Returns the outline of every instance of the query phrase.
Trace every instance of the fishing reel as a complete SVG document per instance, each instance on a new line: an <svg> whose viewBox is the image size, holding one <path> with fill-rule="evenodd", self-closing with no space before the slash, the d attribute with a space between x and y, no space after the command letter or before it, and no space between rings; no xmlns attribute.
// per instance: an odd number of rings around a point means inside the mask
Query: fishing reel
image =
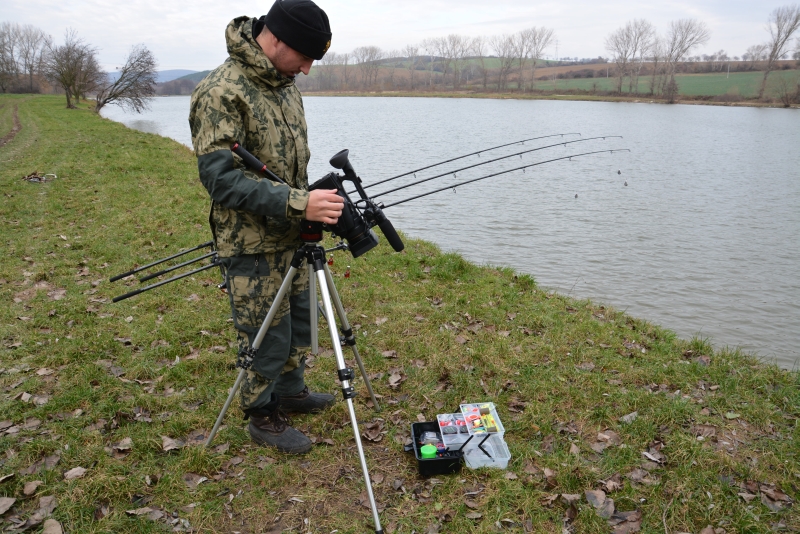
<svg viewBox="0 0 800 534"><path fill-rule="evenodd" d="M382 211L383 206L376 203L366 195L360 179L349 161L349 150L345 149L333 156L329 162L333 167L344 171L344 177L336 173L330 173L310 186L308 190L322 189L335 190L344 201L342 214L335 225L330 225L304 220L301 225L301 239L306 242L318 242L322 240L322 231L327 230L346 241L353 256L357 258L378 245L378 237L371 228L378 225L393 248L397 252L404 250L404 244L391 223ZM267 166L238 143L234 143L230 149L241 158L248 167L273 181L286 185L285 181L270 171ZM354 183L361 199L354 204L343 187L343 180L349 180ZM357 205L364 204L363 208Z"/></svg>
<svg viewBox="0 0 800 534"><path fill-rule="evenodd" d="M329 162L332 166L343 171L345 176L331 172L308 187L310 191L321 189L335 190L344 201L342 213L335 225L304 221L302 233L304 240L316 235L315 228L322 228L347 241L349 249L354 257L358 257L377 246L379 241L372 227L378 226L394 250L398 252L404 250L404 245L392 224L382 211L382 205L377 204L366 195L361 182L348 158L349 152L346 148L333 156ZM343 186L343 180L349 180L354 183L361 199L354 204Z"/></svg>

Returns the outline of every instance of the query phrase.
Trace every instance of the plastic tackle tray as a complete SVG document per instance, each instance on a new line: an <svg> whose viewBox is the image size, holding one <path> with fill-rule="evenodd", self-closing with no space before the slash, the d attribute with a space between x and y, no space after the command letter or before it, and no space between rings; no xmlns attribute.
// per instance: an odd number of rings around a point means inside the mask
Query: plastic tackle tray
<svg viewBox="0 0 800 534"><path fill-rule="evenodd" d="M471 469L477 469L483 467L506 469L511 456L509 449L503 438L496 434L492 434L480 446L464 451L464 459L467 465Z"/></svg>
<svg viewBox="0 0 800 534"><path fill-rule="evenodd" d="M470 437L463 414L459 413L452 414L437 414L437 422L439 426L439 431L442 436L443 442L446 446L452 449L460 448L464 444L469 441Z"/></svg>
<svg viewBox="0 0 800 534"><path fill-rule="evenodd" d="M461 404L460 408L465 420L469 435L474 436L478 438L482 435L496 435L502 438L504 435L504 428L495 407L494 403L488 402L482 403Z"/></svg>

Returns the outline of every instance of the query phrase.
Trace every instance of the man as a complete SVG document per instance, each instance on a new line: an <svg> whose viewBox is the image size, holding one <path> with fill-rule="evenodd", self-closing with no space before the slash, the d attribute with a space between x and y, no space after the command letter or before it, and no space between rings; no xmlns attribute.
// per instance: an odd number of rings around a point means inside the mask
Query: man
<svg viewBox="0 0 800 534"><path fill-rule="evenodd" d="M321 59L330 46L331 34L327 15L311 0L277 0L266 15L258 19L239 17L230 22L225 32L229 58L198 85L192 96L189 121L201 180L213 200L209 220L217 251L225 267L234 325L238 333L240 355L250 347L289 266L293 254L300 245L299 231L301 219L336 224L344 203L334 190L308 191L307 165L310 157L302 100L293 78L300 73L308 74L314 59ZM304 382L305 357L310 345L310 304L305 269L294 277L289 295L285 298L241 385L241 403L252 439L259 444L274 447L283 452L301 454L311 449L310 439L292 427L283 412L313 413L334 404L333 395L309 392ZM289 184L279 185L250 172L229 148L237 141Z"/></svg>

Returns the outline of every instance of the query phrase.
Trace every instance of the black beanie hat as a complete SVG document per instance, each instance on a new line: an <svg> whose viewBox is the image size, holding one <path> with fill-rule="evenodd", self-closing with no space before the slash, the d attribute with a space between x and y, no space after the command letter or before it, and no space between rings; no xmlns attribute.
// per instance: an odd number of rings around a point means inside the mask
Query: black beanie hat
<svg viewBox="0 0 800 534"><path fill-rule="evenodd" d="M330 47L332 35L328 18L324 11L311 0L276 0L269 12L254 23L253 34L256 38L265 25L273 35L301 54L317 60L321 59Z"/></svg>

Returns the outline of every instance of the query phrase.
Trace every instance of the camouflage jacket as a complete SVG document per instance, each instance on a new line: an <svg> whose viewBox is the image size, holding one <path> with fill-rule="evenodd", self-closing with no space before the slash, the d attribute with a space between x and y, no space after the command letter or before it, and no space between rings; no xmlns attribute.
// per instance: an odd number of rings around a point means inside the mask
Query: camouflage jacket
<svg viewBox="0 0 800 534"><path fill-rule="evenodd" d="M278 73L252 36L252 17L239 17L230 22L225 31L229 58L200 82L192 94L189 121L201 181L211 196L212 204L209 220L217 249L221 257L285 251L299 246L299 221L304 217L308 199L307 165L310 158L305 118L301 96L292 79ZM290 185L277 184L245 168L243 162L229 150L234 142L238 142Z"/></svg>

